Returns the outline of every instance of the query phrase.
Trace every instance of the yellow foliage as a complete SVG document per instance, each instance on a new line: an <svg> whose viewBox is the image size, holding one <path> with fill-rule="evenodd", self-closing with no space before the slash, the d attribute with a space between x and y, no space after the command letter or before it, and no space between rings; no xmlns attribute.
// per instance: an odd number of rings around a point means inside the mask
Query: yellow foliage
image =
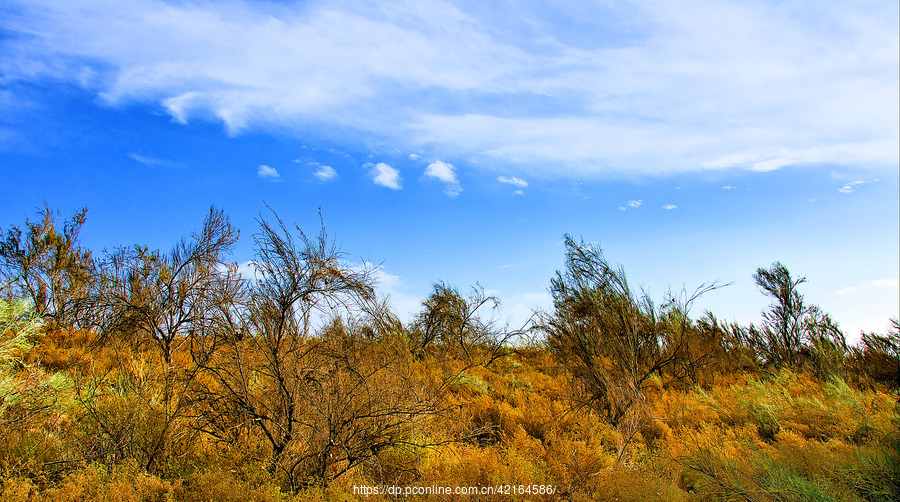
<svg viewBox="0 0 900 502"><path fill-rule="evenodd" d="M455 360L411 359L402 363L412 376L410 384L425 388L449 382L432 419L402 432L420 443L438 444L429 448L398 446L386 449L325 486L310 485L293 494L283 492L268 469L266 450L251 431L235 427L232 439L206 435L187 413L168 420L164 410L190 402L190 388L174 387L166 400L161 390L169 377L158 357L131 347L91 347L88 333L73 333L70 340L57 331L45 333L32 355L74 382L45 414L13 422L2 434L3 501L148 500L218 500L295 501L354 500L353 487L363 485L446 486L553 485L557 492L545 500L716 500L753 483L795 483L795 476L814 480L850 501L856 492L834 472L860 472L859 455L881 458L876 445L895 428L894 415L897 399L883 390L857 390L839 380L824 382L800 372L782 371L772 374L714 374L702 388L670 384L667 376L650 378L645 404L646 418L636 419L626 462L619 462L620 447L630 438L586 408L573 408L569 396L569 378L546 350L530 348L497 360L493 365L468 367ZM164 433L171 443L160 455L158 468L149 472L137 463ZM219 392L222 382L201 374L192 383L212 393ZM172 363L187 372L192 366L190 353L175 352ZM476 500L529 500L534 498L493 495ZM105 451L101 464L82 460ZM72 466L50 472L44 465ZM372 496L369 500L396 500Z"/></svg>

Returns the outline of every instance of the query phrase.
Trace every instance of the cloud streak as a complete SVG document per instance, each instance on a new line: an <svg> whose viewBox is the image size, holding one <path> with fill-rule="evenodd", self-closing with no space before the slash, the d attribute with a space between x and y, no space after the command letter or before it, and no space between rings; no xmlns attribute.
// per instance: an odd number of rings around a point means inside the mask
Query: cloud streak
<svg viewBox="0 0 900 502"><path fill-rule="evenodd" d="M137 162L146 166L152 167L171 168L183 168L181 164L172 161L141 155L133 152L127 154L128 157Z"/></svg>
<svg viewBox="0 0 900 502"><path fill-rule="evenodd" d="M647 0L611 5L562 2L548 15L545 9L493 3L474 8L467 1L338 2L165 2L161 0L9 0L0 21L0 30L12 35L0 41L0 73L6 81L64 81L87 88L112 106L155 102L176 121L219 120L232 134L273 125L353 138L363 135L388 148L429 152L489 165L501 165L519 176L554 177L656 175L706 169L747 169L769 171L796 164L844 164L893 169L897 165L900 49L896 2L847 1L822 9L812 4L749 2L664 2Z"/></svg>
<svg viewBox="0 0 900 502"><path fill-rule="evenodd" d="M834 293L841 296L853 295L866 289L875 288L891 288L895 289L900 288L900 280L896 279L878 279L865 282L856 286L847 287L838 290Z"/></svg>
<svg viewBox="0 0 900 502"><path fill-rule="evenodd" d="M528 184L525 180L515 177L498 176L497 180L501 183L508 184L523 188L528 186Z"/></svg>
<svg viewBox="0 0 900 502"><path fill-rule="evenodd" d="M858 180L847 183L836 191L847 194L855 192L857 188L864 184L868 183L868 181L862 180Z"/></svg>

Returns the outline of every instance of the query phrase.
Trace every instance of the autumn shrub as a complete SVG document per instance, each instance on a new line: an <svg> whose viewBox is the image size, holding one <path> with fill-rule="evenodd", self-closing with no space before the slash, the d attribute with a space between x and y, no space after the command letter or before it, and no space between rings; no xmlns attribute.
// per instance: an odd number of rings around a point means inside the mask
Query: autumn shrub
<svg viewBox="0 0 900 502"><path fill-rule="evenodd" d="M555 425L557 416L561 415L564 411L562 403L550 399L545 396L534 393L526 393L517 399L518 407L521 411L521 415L520 424L525 432L532 437L540 441L545 439L550 429Z"/></svg>
<svg viewBox="0 0 900 502"><path fill-rule="evenodd" d="M707 357L702 337L689 317L690 306L701 295L716 288L716 284L701 286L692 294L669 295L661 306L657 307L646 292L639 294L632 290L622 267L614 268L608 263L599 247L576 241L566 234L566 268L551 279L551 292L554 302L554 312L542 315L540 328L547 336L547 343L561 364L570 373L574 406L591 408L615 428L621 426L619 457L623 457L633 437L651 417L646 408L646 393L654 387L654 376L666 372L681 379L697 379ZM706 345L717 344L713 334Z"/></svg>
<svg viewBox="0 0 900 502"><path fill-rule="evenodd" d="M670 501L675 502L688 500L688 494L669 481L658 477L651 473L638 470L620 470L622 471L605 472L598 475L589 497L581 500L606 501L613 502ZM579 500L576 496L572 500Z"/></svg>
<svg viewBox="0 0 900 502"><path fill-rule="evenodd" d="M489 363L503 354L504 343L516 335L500 330L492 314L499 306L500 302L495 296L485 294L484 289L477 284L468 296L463 296L458 289L442 282L433 285L433 291L422 303L423 311L419 313L409 330L409 338L412 352L421 358L426 353L445 357L450 356L454 358L474 362Z"/></svg>
<svg viewBox="0 0 900 502"><path fill-rule="evenodd" d="M44 324L35 337L33 346L26 356L26 361L32 364L37 364L49 372L63 372L69 370L77 370L88 364L96 364L101 358L102 347L97 344L98 336L96 331L83 329L65 328L51 324Z"/></svg>
<svg viewBox="0 0 900 502"><path fill-rule="evenodd" d="M470 416L472 421L472 429L476 436L472 438L481 444L490 444L497 443L514 435L521 426L524 416L523 411L519 408L511 406L508 402L501 400L494 400L490 396L482 394L466 402L465 414Z"/></svg>
<svg viewBox="0 0 900 502"><path fill-rule="evenodd" d="M71 453L80 462L93 461L109 466L114 466L126 461L133 461L148 471L158 475L171 475L186 469L178 463L183 463L195 450L196 431L191 427L188 418L172 411L183 406L185 398L182 390L174 392L170 383L175 373L150 353L130 353L120 347L114 368L110 370L89 366L78 372L73 383L74 393L67 411L73 418Z"/></svg>
<svg viewBox="0 0 900 502"><path fill-rule="evenodd" d="M596 415L570 417L563 422L562 426L551 429L544 440L545 450L545 461L560 490L570 493L579 492L590 493L591 482L599 473L612 467L616 461L616 444L618 436L614 428L600 420Z"/></svg>
<svg viewBox="0 0 900 502"><path fill-rule="evenodd" d="M663 442L673 437L672 429L666 424L664 420L655 419L650 421L640 429L641 438L647 448L651 448L658 447Z"/></svg>
<svg viewBox="0 0 900 502"><path fill-rule="evenodd" d="M848 359L849 374L861 384L870 386L877 385L884 385L895 390L900 389L900 321L894 317L891 321L891 329L887 334L863 333L858 346L853 348Z"/></svg>
<svg viewBox="0 0 900 502"><path fill-rule="evenodd" d="M67 474L57 483L50 486L44 486L27 478L11 478L4 480L0 496L4 501L15 502L160 502L172 500L179 494L181 482L177 481L169 481L144 473L135 463L126 463L114 468L108 468L100 464L91 464Z"/></svg>
<svg viewBox="0 0 900 502"><path fill-rule="evenodd" d="M278 487L271 484L260 484L251 482L238 476L234 472L210 465L210 468L189 477L182 482L177 492L177 499L183 502L204 502L208 501L225 502L273 502L283 500L282 494Z"/></svg>
<svg viewBox="0 0 900 502"><path fill-rule="evenodd" d="M360 466L355 472L364 476L375 484L380 485L408 485L415 484L421 475L419 468L423 459L429 452L424 448L419 449L395 447L384 450ZM353 473L348 473L351 478Z"/></svg>
<svg viewBox="0 0 900 502"><path fill-rule="evenodd" d="M23 226L11 225L6 230L5 235L0 235L0 284L4 285L3 295L8 299L26 298L39 317L60 327L69 327L88 324L86 307L90 303L88 296L96 275L96 265L89 250L82 248L79 242L79 235L86 218L86 207L76 211L69 220L59 222L59 214L46 205L37 213L38 220L27 220Z"/></svg>

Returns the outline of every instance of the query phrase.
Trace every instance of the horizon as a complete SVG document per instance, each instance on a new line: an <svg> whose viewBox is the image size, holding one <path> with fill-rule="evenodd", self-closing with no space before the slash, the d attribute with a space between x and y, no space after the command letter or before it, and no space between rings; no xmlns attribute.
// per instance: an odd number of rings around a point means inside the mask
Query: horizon
<svg viewBox="0 0 900 502"><path fill-rule="evenodd" d="M1 187L0 230L21 224L45 203L66 218L81 206L89 207L81 242L93 251L136 243L166 250L200 226L209 206L220 207L242 233L232 260L245 265L251 258L255 218L271 207L284 221L312 234L318 231L320 207L326 230L353 263L379 263L380 290L405 322L439 280L467 291L477 283L502 301L502 313L516 326L535 308L552 309L548 287L554 272L564 267L563 233L601 246L609 263L623 265L632 286L644 288L659 303L667 290L692 289L714 280L733 285L706 294L690 313L696 319L705 309L728 321L757 322L769 301L753 283L752 273L777 261L808 281L799 291L833 316L851 342L863 331L884 333L900 308L900 9L892 2L835 2L828 7L751 2L527 3L515 6L457 2L69 1L12 1L0 8L0 167L7 182Z"/></svg>

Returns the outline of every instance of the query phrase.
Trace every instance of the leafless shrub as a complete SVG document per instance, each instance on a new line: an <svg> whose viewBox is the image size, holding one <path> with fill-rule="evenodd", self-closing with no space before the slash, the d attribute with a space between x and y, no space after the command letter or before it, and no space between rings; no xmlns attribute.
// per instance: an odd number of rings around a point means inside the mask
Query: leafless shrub
<svg viewBox="0 0 900 502"><path fill-rule="evenodd" d="M294 490L313 484L325 484L389 447L418 446L415 425L433 411L433 396L413 383L415 378L401 351L358 334L388 333L396 321L389 318L367 323L357 319L378 317L371 272L346 266L342 256L323 229L316 238L309 238L297 227L295 237L278 217L274 225L260 217L260 231L256 236L256 280L252 285L246 310L243 336L229 336L217 354L201 363L210 385L197 385L195 391L205 406L199 422L202 429L222 441L234 443L247 436L264 443L270 472L281 477L286 487Z"/></svg>
<svg viewBox="0 0 900 502"><path fill-rule="evenodd" d="M211 208L199 233L181 241L168 253L152 251L140 246L119 249L107 255L101 265L99 277L95 281L90 306L95 324L99 327L102 341L109 347L127 341L129 346L116 352L121 375L142 381L141 385L119 385L123 382L96 382L92 392L99 392L95 399L81 401L87 416L95 426L91 433L100 445L124 442L145 469L156 469L162 458L173 452L177 432L189 414L190 398L185 392L200 370L187 354L199 360L210 357L229 327L239 324L236 319L243 287L234 267L223 260L239 236L222 211ZM131 433L117 426L122 420L139 428ZM135 365L148 368L138 379L131 370ZM111 395L103 390L111 386L120 391ZM123 416L120 406L125 406L129 415Z"/></svg>

